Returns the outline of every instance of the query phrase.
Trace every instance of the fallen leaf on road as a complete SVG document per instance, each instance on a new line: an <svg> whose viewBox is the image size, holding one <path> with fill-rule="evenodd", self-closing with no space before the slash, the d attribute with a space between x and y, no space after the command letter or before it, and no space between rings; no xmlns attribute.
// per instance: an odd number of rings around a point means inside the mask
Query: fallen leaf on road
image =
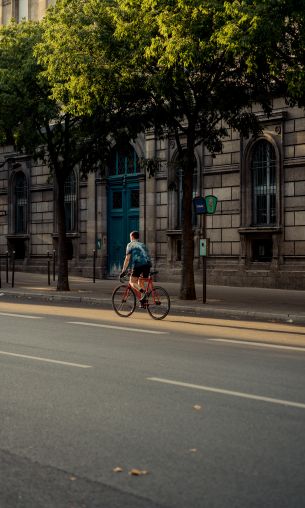
<svg viewBox="0 0 305 508"><path fill-rule="evenodd" d="M129 470L129 475L139 476L144 475L150 474L149 473L149 472L145 470L143 470L135 469L135 468L130 471Z"/></svg>
<svg viewBox="0 0 305 508"><path fill-rule="evenodd" d="M193 448L189 450L191 453L196 453L198 450L195 448Z"/></svg>
<svg viewBox="0 0 305 508"><path fill-rule="evenodd" d="M118 473L123 472L123 468L122 468L118 466L118 467L113 468L113 472Z"/></svg>
<svg viewBox="0 0 305 508"><path fill-rule="evenodd" d="M196 404L196 405L193 406L193 409L198 411L202 410L202 406Z"/></svg>
<svg viewBox="0 0 305 508"><path fill-rule="evenodd" d="M69 477L70 481L75 481L77 478L75 476L71 476Z"/></svg>

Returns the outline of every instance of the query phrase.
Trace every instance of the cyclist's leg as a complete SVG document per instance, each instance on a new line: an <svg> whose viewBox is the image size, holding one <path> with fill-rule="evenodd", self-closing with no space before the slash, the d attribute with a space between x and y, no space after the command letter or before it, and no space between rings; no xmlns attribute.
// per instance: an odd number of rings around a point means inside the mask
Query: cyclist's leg
<svg viewBox="0 0 305 508"><path fill-rule="evenodd" d="M139 282L139 280L141 273L141 267L134 267L132 270L130 277L130 285L139 292L143 292L143 291Z"/></svg>
<svg viewBox="0 0 305 508"><path fill-rule="evenodd" d="M139 279L139 285L142 289L146 291L147 287L145 287L145 284L146 282L147 284L150 271L150 266L148 263L147 265L143 265L141 268L141 276Z"/></svg>
<svg viewBox="0 0 305 508"><path fill-rule="evenodd" d="M142 294L142 298L139 300L143 303L145 303L147 300L147 292L148 280L150 269L150 265L146 264L148 265L143 265L141 268L141 276L139 279L139 285L141 289L140 290Z"/></svg>
<svg viewBox="0 0 305 508"><path fill-rule="evenodd" d="M131 286L141 292L144 292L145 288L145 281L143 278L147 277L149 272L149 268L148 270L145 264L142 266L134 267L131 274L130 278L130 282Z"/></svg>

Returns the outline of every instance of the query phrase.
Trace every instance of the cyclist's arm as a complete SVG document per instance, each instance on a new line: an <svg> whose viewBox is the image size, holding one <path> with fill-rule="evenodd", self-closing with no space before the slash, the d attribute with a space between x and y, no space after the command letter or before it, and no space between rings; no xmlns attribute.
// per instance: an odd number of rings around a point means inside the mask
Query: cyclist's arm
<svg viewBox="0 0 305 508"><path fill-rule="evenodd" d="M122 272L125 272L126 271L128 267L130 262L131 254L127 254L125 258L122 270Z"/></svg>

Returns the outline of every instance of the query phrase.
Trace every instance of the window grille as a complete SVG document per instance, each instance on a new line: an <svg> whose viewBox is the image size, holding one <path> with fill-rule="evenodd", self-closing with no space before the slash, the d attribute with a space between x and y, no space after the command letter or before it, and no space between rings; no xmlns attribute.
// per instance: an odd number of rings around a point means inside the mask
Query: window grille
<svg viewBox="0 0 305 508"><path fill-rule="evenodd" d="M64 189L65 216L66 226L66 232L70 233L75 231L76 227L76 178L74 172L67 177L65 182Z"/></svg>
<svg viewBox="0 0 305 508"><path fill-rule="evenodd" d="M27 214L28 198L27 183L25 175L22 173L17 173L15 181L15 233L18 234L27 233Z"/></svg>
<svg viewBox="0 0 305 508"><path fill-rule="evenodd" d="M264 262L268 262L272 261L273 251L272 239L268 238L264 239L256 239L252 241L252 260L255 261Z"/></svg>
<svg viewBox="0 0 305 508"><path fill-rule="evenodd" d="M254 225L274 225L276 221L276 158L273 146L268 142L264 140L257 143L254 148L251 162L252 178L252 220Z"/></svg>
<svg viewBox="0 0 305 508"><path fill-rule="evenodd" d="M109 176L131 175L139 173L140 169L137 155L135 150L132 146L128 145L127 147L120 147L122 148L115 147L112 151L109 158L108 164L108 168Z"/></svg>

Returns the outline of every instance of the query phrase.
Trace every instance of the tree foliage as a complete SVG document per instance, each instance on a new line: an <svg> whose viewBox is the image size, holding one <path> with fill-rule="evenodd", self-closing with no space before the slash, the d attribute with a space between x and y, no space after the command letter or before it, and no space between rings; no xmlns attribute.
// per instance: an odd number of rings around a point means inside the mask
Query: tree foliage
<svg viewBox="0 0 305 508"><path fill-rule="evenodd" d="M228 127L239 130L243 135L259 131L257 120L251 109L253 101L258 100L269 113L272 91L268 67L257 78L258 73L251 69L245 58L236 52L232 43L226 42L226 31L233 17L229 7L233 2L191 0L119 0L110 2L105 0L60 0L47 17L47 36L40 54L40 60L46 68L45 74L52 84L53 97L63 102L67 111L82 114L92 113L96 106L105 105L110 96L117 110L126 112L127 120L123 130L133 134L153 125L159 135L169 134L175 137L178 155L183 169L183 242L181 298L195 299L193 261L192 202L192 179L196 146L202 144L212 153L220 152Z"/></svg>
<svg viewBox="0 0 305 508"><path fill-rule="evenodd" d="M218 35L227 21L227 13L223 3L213 0L207 2L182 0L172 2L159 0L119 0L115 14L116 24L116 33L119 38L129 42L131 56L124 75L126 80L130 74L129 65L145 76L145 88L150 98L155 123L159 129L168 132L175 137L179 160L183 170L183 215L182 234L183 244L180 298L195 299L193 260L194 256L192 222L192 186L196 146L203 144L213 155L221 150L223 141L228 135L228 128L237 129L243 136L248 136L250 131L258 133L260 129L256 118L251 109L252 102L259 99L266 111L270 111L271 88L268 76L264 76L264 80L257 80L255 74L248 72L244 58L236 58L230 46L220 43Z"/></svg>
<svg viewBox="0 0 305 508"><path fill-rule="evenodd" d="M108 115L110 121L108 131L117 140L128 140L133 138L149 124L149 117L145 112L146 97L142 85L142 80L131 79L127 80L122 80L122 62L127 61L129 57L129 46L115 36L115 24L112 10L114 5L108 0L58 0L55 6L49 10L43 22L44 32L43 40L36 48L36 53L38 60L44 67L43 75L48 79L52 89L52 98L61 103L63 111L79 117L85 116L93 118L100 111Z"/></svg>
<svg viewBox="0 0 305 508"><path fill-rule="evenodd" d="M270 114L274 95L285 95L289 101L305 105L304 79L305 71L304 0L206 0L58 0L55 6L51 8L36 35L24 37L30 45L32 36L35 40L35 51L27 61L27 72L21 72L21 89L28 78L30 85L27 100L16 98L17 110L27 119L27 112L21 108L29 107L29 121L32 126L34 118L44 130L32 129L33 145L38 146L36 136L58 135L55 145L46 143L50 158L53 151L66 161L57 174L68 172L79 162L86 172L105 156L109 139L128 140L152 125L160 136L170 135L175 138L178 158L183 170L183 215L182 236L183 240L181 298L195 299L193 260L192 201L192 181L196 146L202 145L213 154L220 152L229 127L237 130L244 136L261 131L257 119L252 112L253 102L259 102L266 113ZM5 111L10 108L10 94L1 93L0 99ZM25 139L22 134L24 126L14 127L14 141ZM0 123L0 130L3 135L11 123ZM49 127L51 118L59 119ZM5 83L5 71L0 82ZM31 106L35 112L31 117Z"/></svg>
<svg viewBox="0 0 305 508"><path fill-rule="evenodd" d="M262 80L266 75L273 85L273 91L278 95L284 96L290 104L297 104L301 107L305 107L305 0L285 0L277 1L273 0L255 1L235 0L231 2L225 2L227 21L218 35L219 42L225 47L230 47L236 58L245 58L247 72L256 74Z"/></svg>
<svg viewBox="0 0 305 508"><path fill-rule="evenodd" d="M3 142L12 143L17 151L26 153L47 164L54 178L58 244L58 277L57 290L69 290L64 197L64 187L66 179L75 168L84 173L102 167L109 145L108 135L111 131L112 113L112 105L96 108L94 115L77 116L64 109L63 103L53 96L51 82L45 77L43 62L38 62L35 48L39 47L44 35L44 26L40 23L30 22L14 23L0 28L0 131Z"/></svg>

